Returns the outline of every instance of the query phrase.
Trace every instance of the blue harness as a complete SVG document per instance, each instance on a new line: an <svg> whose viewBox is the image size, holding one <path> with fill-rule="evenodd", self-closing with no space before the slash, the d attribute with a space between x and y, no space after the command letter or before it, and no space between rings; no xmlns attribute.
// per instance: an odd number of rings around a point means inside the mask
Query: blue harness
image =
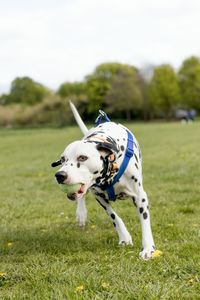
<svg viewBox="0 0 200 300"><path fill-rule="evenodd" d="M115 201L116 199L115 191L114 190L114 186L119 180L123 174L125 170L128 165L130 158L133 156L134 152L134 141L133 136L128 129L127 131L126 129L128 137L127 138L127 145L125 155L122 163L120 168L118 172L115 176L111 184L106 187L107 195L108 193L109 200ZM104 119L105 122L109 122L111 121L108 117L106 113L100 110L99 113L99 115L95 122L96 127L97 126L101 124L103 119Z"/></svg>

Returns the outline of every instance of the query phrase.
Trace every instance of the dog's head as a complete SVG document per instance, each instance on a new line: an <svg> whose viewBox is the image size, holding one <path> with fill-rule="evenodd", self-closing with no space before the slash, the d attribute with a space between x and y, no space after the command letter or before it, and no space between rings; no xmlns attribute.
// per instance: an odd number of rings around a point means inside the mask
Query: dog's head
<svg viewBox="0 0 200 300"><path fill-rule="evenodd" d="M115 171L117 170L115 161L116 155L118 151L114 142L109 140L99 140L89 137L84 140L74 142L67 146L63 153L58 161L52 163L52 168L61 164L61 168L56 172L55 176L58 184L65 185L76 185L78 191L74 192L67 193L67 197L71 200L75 200L84 196L87 191L92 185L105 183L105 181L112 177Z"/></svg>

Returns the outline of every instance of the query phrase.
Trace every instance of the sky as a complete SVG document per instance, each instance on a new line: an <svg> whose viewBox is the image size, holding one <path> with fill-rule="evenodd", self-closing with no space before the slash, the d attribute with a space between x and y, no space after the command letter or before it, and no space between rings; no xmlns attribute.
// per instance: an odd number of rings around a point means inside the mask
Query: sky
<svg viewBox="0 0 200 300"><path fill-rule="evenodd" d="M170 63L175 69L179 68L184 59L192 55L200 56L200 0L194 0L28 0L0 0L0 93L8 92L12 81L17 77L28 76L54 90L58 88L64 82L82 81L86 75L91 74L97 65L107 62L117 62L130 64L140 68L145 68L149 65L159 65L163 63Z"/></svg>

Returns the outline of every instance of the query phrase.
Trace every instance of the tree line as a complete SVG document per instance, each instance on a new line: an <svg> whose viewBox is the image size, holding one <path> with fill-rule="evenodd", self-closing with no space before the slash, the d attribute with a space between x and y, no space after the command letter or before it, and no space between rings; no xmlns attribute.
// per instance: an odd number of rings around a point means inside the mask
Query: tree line
<svg viewBox="0 0 200 300"><path fill-rule="evenodd" d="M62 123L70 122L71 119L65 116L70 114L67 107L67 103L70 99L75 103L83 116L90 119L96 117L97 113L99 109L105 110L113 118L124 119L129 120L134 119L173 118L175 112L177 108L182 108L187 110L194 109L200 113L200 57L193 56L184 60L177 71L171 65L166 64L141 70L131 65L118 63L105 63L98 65L92 73L86 76L82 82L67 82L63 83L59 86L58 90L54 92L41 84L28 77L17 78L13 80L9 93L1 95L0 100L0 106L6 111L17 110L19 123L25 124L32 121L36 123L51 123L57 120ZM0 113L0 118L4 115Z"/></svg>

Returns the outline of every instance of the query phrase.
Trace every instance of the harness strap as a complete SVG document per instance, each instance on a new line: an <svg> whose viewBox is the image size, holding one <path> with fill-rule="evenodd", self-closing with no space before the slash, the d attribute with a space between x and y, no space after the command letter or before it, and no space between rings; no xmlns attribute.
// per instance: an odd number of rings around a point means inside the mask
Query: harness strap
<svg viewBox="0 0 200 300"><path fill-rule="evenodd" d="M124 159L118 172L114 178L112 184L108 186L106 190L109 198L111 200L116 200L116 196L114 191L114 187L115 183L117 183L123 174L128 164L130 159L133 155L134 154L133 145L134 144L133 135L127 130L126 129L128 137L127 142L127 146L125 154Z"/></svg>
<svg viewBox="0 0 200 300"><path fill-rule="evenodd" d="M114 186L119 180L125 171L131 157L133 156L134 152L134 147L133 149L134 141L133 136L128 129L127 131L126 129L128 137L127 140L127 145L125 154L124 159L118 172L114 178L111 184L107 186L106 190L109 198L109 200L111 200L115 201L116 199L115 191L114 190ZM106 113L101 110L99 110L99 115L96 120L95 122L95 126L97 126L101 124L103 120L105 122L109 122L111 121L108 117Z"/></svg>

